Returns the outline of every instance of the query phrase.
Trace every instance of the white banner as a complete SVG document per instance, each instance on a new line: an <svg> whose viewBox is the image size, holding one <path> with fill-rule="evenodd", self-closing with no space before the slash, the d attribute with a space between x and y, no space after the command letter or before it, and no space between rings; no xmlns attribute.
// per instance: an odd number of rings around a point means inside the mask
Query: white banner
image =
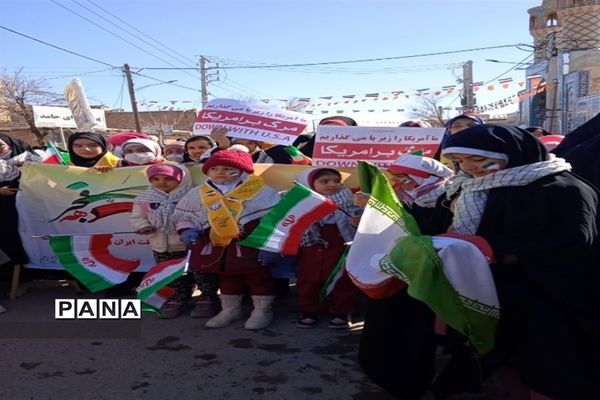
<svg viewBox="0 0 600 400"><path fill-rule="evenodd" d="M291 145L298 136L302 133L309 121L308 116L296 112L271 108L258 104L249 103L228 99L216 99L207 103L206 107L198 113L193 128L193 135L209 134L212 129L223 127L229 130L228 136L244 139L287 145Z"/></svg>
<svg viewBox="0 0 600 400"><path fill-rule="evenodd" d="M133 232L129 219L134 197L149 186L143 167L134 167L120 168L108 173L99 173L92 169L43 164L23 165L19 192L17 196L17 207L19 211L19 231L26 251L30 258L30 263L26 266L35 268L58 269L63 268L49 245L49 237L39 237L46 235L87 235L105 233L114 233L109 250L112 255L119 258L131 260L139 259L141 263L137 271L145 271L155 264L147 236L143 236L132 233L120 234L118 232Z"/></svg>
<svg viewBox="0 0 600 400"><path fill-rule="evenodd" d="M326 125L320 125L317 129L317 134L313 154L313 166L342 167L355 167L360 159L368 161L380 167L385 167L398 158L399 154L421 151L424 156L433 157L439 147L444 132L443 128L379 127L349 127Z"/></svg>
<svg viewBox="0 0 600 400"><path fill-rule="evenodd" d="M70 109L66 107L36 106L32 106L35 126L39 128L67 128L78 129L72 113ZM92 109L91 112L95 119L96 123L95 129L106 130L106 123L104 110L96 109Z"/></svg>

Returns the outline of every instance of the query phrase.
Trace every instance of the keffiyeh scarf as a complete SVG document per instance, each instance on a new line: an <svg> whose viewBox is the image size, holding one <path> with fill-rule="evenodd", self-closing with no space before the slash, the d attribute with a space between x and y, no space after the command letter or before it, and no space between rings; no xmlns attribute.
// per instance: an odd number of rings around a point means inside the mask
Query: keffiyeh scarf
<svg viewBox="0 0 600 400"><path fill-rule="evenodd" d="M142 208L146 213L147 218L151 225L158 231L169 234L175 234L175 226L172 220L173 213L177 204L186 194L192 187L188 185L180 186L174 191L168 194L160 190L154 188L150 188L143 192L135 198L134 203Z"/></svg>
<svg viewBox="0 0 600 400"><path fill-rule="evenodd" d="M455 176L447 181L446 186L447 199L451 199L455 193L460 193L456 201L452 226L455 232L466 235L474 235L478 229L488 196L489 190L502 187L519 186L525 186L543 177L565 171L571 170L571 165L561 158L554 158L549 160L506 169L484 176L475 178L470 175L462 173Z"/></svg>

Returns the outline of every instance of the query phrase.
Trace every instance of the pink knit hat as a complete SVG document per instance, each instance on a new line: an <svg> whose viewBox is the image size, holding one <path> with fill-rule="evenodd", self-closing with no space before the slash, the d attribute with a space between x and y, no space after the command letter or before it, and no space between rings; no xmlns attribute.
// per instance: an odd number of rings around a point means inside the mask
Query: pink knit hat
<svg viewBox="0 0 600 400"><path fill-rule="evenodd" d="M227 166L241 170L250 174L254 172L253 161L251 155L247 152L227 150L221 150L210 156L202 166L202 171L206 174L211 167L218 166Z"/></svg>
<svg viewBox="0 0 600 400"><path fill-rule="evenodd" d="M146 172L148 180L157 175L163 175L174 179L181 183L183 176L183 171L179 167L169 164L157 164L149 167Z"/></svg>

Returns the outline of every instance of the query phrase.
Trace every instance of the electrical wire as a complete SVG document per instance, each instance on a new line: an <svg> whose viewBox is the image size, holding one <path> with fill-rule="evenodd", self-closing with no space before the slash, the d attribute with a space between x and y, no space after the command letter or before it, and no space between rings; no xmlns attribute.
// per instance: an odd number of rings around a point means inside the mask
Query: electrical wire
<svg viewBox="0 0 600 400"><path fill-rule="evenodd" d="M519 62L514 65L504 72L497 76L485 82L484 85L496 80L501 77L505 75L515 69L519 66L525 64L532 56L533 58L533 54L529 54L523 59Z"/></svg>
<svg viewBox="0 0 600 400"><path fill-rule="evenodd" d="M141 37L124 28L123 26L116 24L88 7L87 7L76 0L70 0L74 3L100 18L119 29L128 34L143 42L149 46L164 54L169 57L178 61L181 61L179 57L175 57Z"/></svg>
<svg viewBox="0 0 600 400"><path fill-rule="evenodd" d="M222 66L216 67L210 67L207 69L261 69L302 67L311 66L336 65L355 63L361 63L392 60L416 58L432 56L453 54L487 50L514 47L526 45L518 42L517 44L501 45L475 48L437 52L398 56L351 60L335 61L308 63L286 64L268 64L254 63L255 65ZM144 67L144 69L153 70L168 70L173 68L163 67ZM176 69L191 69L193 68L178 67Z"/></svg>
<svg viewBox="0 0 600 400"><path fill-rule="evenodd" d="M118 67L110 67L112 68L108 68L99 70L80 73L73 73L66 75L57 76L51 77L47 77L44 79L50 80L66 78L73 77L73 75L82 76L108 71L116 69L121 69Z"/></svg>
<svg viewBox="0 0 600 400"><path fill-rule="evenodd" d="M50 0L51 2L72 13L86 21L91 24L106 32L119 39L140 50L149 55L163 62L172 67L175 67L175 65L161 57L152 53L130 41L120 36L112 31L89 19L68 7L62 4L55 0ZM191 74L187 71L186 74Z"/></svg>
<svg viewBox="0 0 600 400"><path fill-rule="evenodd" d="M121 69L123 67L118 67L108 63L64 48L44 41L0 25L0 28L10 32L37 42L59 50L94 62L114 68ZM132 74L165 84L167 84L178 87L198 92L201 90L167 81L153 77L137 72L131 71Z"/></svg>
<svg viewBox="0 0 600 400"><path fill-rule="evenodd" d="M158 44L175 54L179 56L187 59L193 63L193 64L197 64L197 60L194 60L174 50L166 45L155 39L138 29L133 26L116 15L103 8L94 2L90 0L85 0L89 3L93 5L107 14L111 16L129 27L139 33Z"/></svg>
<svg viewBox="0 0 600 400"><path fill-rule="evenodd" d="M0 25L0 28L10 32L21 36L48 46L77 56L91 61L111 67L116 68L120 68L114 65L92 58L75 52L49 43L39 39L30 36Z"/></svg>
<svg viewBox="0 0 600 400"><path fill-rule="evenodd" d="M122 108L123 97L125 80L125 76L123 73L121 87L120 92L112 108L114 109L119 101L120 99L121 103L120 107Z"/></svg>
<svg viewBox="0 0 600 400"><path fill-rule="evenodd" d="M351 60L308 63L286 64L260 65L233 66L227 67L219 67L222 69L244 69L267 68L297 67L325 65L334 65L354 63L358 63L404 59L425 57L429 56L444 55L468 52L487 50L514 47L521 44L517 44L503 45L483 47L467 49L446 51L399 56L375 58Z"/></svg>

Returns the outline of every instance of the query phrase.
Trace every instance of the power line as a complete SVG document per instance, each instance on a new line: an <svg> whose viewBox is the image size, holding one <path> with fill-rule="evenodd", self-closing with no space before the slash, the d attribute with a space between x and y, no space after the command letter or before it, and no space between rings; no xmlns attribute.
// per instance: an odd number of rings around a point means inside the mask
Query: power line
<svg viewBox="0 0 600 400"><path fill-rule="evenodd" d="M176 66L175 65L164 59L152 53L130 41L122 37L108 29L87 18L84 16L66 6L60 3L55 0L49 0L53 3L83 19L91 24L108 33L127 43L136 48L157 59L173 67Z"/></svg>
<svg viewBox="0 0 600 400"><path fill-rule="evenodd" d="M10 32L29 39L48 46L82 58L98 63L117 69L122 69L122 67L118 67L103 61L98 60L81 54L41 40L0 25L0 28ZM132 74L156 81L162 83L167 84L178 87L191 90L198 92L200 90L182 85L176 84L172 82L166 81L136 72L132 72Z"/></svg>
<svg viewBox="0 0 600 400"><path fill-rule="evenodd" d="M123 97L125 80L125 76L123 73L121 87L120 92L112 108L115 109L118 102L121 101L120 106L121 109L122 107Z"/></svg>
<svg viewBox="0 0 600 400"><path fill-rule="evenodd" d="M132 74L142 77L165 84L167 84L178 87L190 90L197 92L201 92L200 91L199 89L174 83L175 82L166 81L143 74L142 74L138 72L131 71Z"/></svg>
<svg viewBox="0 0 600 400"><path fill-rule="evenodd" d="M148 45L162 53L178 61L182 61L178 57L174 57L170 54L161 49L153 44L126 29L122 26L116 24L88 7L87 7L76 0L70 0L74 3L100 18L112 25L132 36Z"/></svg>
<svg viewBox="0 0 600 400"><path fill-rule="evenodd" d="M174 50L157 40L146 34L125 21L114 14L103 8L91 0L87 0L88 3L90 3L107 14L113 17L124 24L146 37L165 48L175 54L187 59L196 65L197 61L198 60L194 60Z"/></svg>
<svg viewBox="0 0 600 400"><path fill-rule="evenodd" d="M75 52L49 43L22 33L18 32L6 27L0 25L0 28L10 32L35 41L54 48L88 60L114 68L121 68L111 64L89 57Z"/></svg>
<svg viewBox="0 0 600 400"><path fill-rule="evenodd" d="M228 66L220 67L210 67L210 69L258 69L302 67L309 66L336 65L342 64L359 63L404 59L426 57L430 56L454 54L461 53L487 50L514 47L525 45L521 43L513 44L492 46L466 49L427 53L398 56L351 60L335 61L308 63L286 64L256 65ZM163 69L167 70L173 68L159 67L146 67L143 69L154 70L159 70ZM189 69L191 68L180 67L179 69Z"/></svg>
<svg viewBox="0 0 600 400"><path fill-rule="evenodd" d="M496 80L501 77L505 75L515 69L519 66L522 65L527 62L529 58L533 57L533 54L529 54L523 59L519 62L514 65L504 72L497 76L491 79L484 83L484 85Z"/></svg>
<svg viewBox="0 0 600 400"><path fill-rule="evenodd" d="M50 77L44 78L48 80L49 80L65 78L73 77L74 75L81 76L104 72L112 70L119 67L112 68L111 66L111 68L107 68L99 70L86 72L80 73L73 73L71 74L58 76Z"/></svg>

